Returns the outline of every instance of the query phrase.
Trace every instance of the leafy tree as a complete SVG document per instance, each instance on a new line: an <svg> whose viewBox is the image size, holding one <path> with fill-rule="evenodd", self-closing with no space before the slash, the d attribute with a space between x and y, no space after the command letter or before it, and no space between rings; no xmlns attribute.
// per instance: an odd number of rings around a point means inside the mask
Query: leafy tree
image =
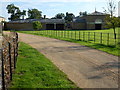
<svg viewBox="0 0 120 90"><path fill-rule="evenodd" d="M68 22L73 21L74 15L75 14L71 13L66 12L66 14L65 18L66 22Z"/></svg>
<svg viewBox="0 0 120 90"><path fill-rule="evenodd" d="M87 11L83 12L80 12L79 15L82 16L86 16L87 15Z"/></svg>
<svg viewBox="0 0 120 90"><path fill-rule="evenodd" d="M7 5L6 9L7 9L9 14L11 14L10 18L7 18L12 21L13 20L20 19L20 13L21 15L20 10L20 9L13 4L9 4L11 5Z"/></svg>
<svg viewBox="0 0 120 90"><path fill-rule="evenodd" d="M65 17L64 13L59 13L54 17L57 19L63 19Z"/></svg>
<svg viewBox="0 0 120 90"><path fill-rule="evenodd" d="M21 10L18 8L20 7L17 7L13 4L9 4L11 5L7 5L6 9L7 9L9 14L11 14L10 18L7 18L12 21L12 20L16 20L20 19L21 16L25 17L24 16L26 15L26 11L24 9L22 13Z"/></svg>
<svg viewBox="0 0 120 90"><path fill-rule="evenodd" d="M38 30L42 28L42 26L41 22L37 21L34 21L33 24L33 28L36 30Z"/></svg>
<svg viewBox="0 0 120 90"><path fill-rule="evenodd" d="M23 10L21 13L22 18L23 20L25 15L26 17L26 10Z"/></svg>
<svg viewBox="0 0 120 90"><path fill-rule="evenodd" d="M116 6L113 0L109 0L107 9L104 8L105 11L104 12L108 14L106 17L106 19L105 19L107 27L112 28L113 28L114 32L114 38L116 41L116 27L118 27L119 23L119 19L118 18L114 16L116 10Z"/></svg>
<svg viewBox="0 0 120 90"><path fill-rule="evenodd" d="M28 9L28 18L31 19L38 19L43 18L41 16L43 15L41 14L42 12L37 9L30 9L32 10Z"/></svg>

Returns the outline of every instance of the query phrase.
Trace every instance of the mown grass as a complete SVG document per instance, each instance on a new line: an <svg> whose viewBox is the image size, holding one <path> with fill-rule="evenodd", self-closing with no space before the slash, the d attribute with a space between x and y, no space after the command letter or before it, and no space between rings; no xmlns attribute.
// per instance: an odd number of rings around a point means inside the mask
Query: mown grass
<svg viewBox="0 0 120 90"><path fill-rule="evenodd" d="M119 38L120 34L119 36L120 33L119 32L120 28L117 28L116 31L117 35L116 44L115 41L113 31L112 29L102 30L78 30L80 31L76 30L72 30L60 31L50 30L34 31L17 31L21 33L31 34L35 35L48 37L53 38L54 38L67 41L78 43L82 45L83 45L93 48L106 52L113 55L120 56L119 52L120 48L120 36ZM101 41L100 36L102 32L103 33L105 34L102 34L102 44ZM90 32L90 37L88 37L88 32ZM95 36L95 40L94 37L94 32L96 32ZM108 32L109 34L109 42L108 39ZM83 32L84 34L86 36L83 36Z"/></svg>
<svg viewBox="0 0 120 90"><path fill-rule="evenodd" d="M17 66L14 74L13 75L13 79L11 83L10 88L77 88L77 87L73 82L69 80L65 74L61 71L53 64L52 63L52 62L43 55L40 53L35 49L30 46L29 45L22 42L20 42L19 50L19 54L17 62Z"/></svg>

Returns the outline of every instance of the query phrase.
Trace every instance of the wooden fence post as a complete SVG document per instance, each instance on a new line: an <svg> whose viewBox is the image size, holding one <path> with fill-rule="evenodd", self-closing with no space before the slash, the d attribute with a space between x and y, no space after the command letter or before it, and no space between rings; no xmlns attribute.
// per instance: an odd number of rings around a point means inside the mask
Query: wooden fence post
<svg viewBox="0 0 120 90"><path fill-rule="evenodd" d="M107 35L107 45L109 45L109 32Z"/></svg>
<svg viewBox="0 0 120 90"><path fill-rule="evenodd" d="M80 30L79 32L79 41L80 39Z"/></svg>
<svg viewBox="0 0 120 90"><path fill-rule="evenodd" d="M12 68L11 55L11 45L9 41L8 44L9 52L8 50L9 55L9 59L10 69L10 80L12 80Z"/></svg>
<svg viewBox="0 0 120 90"><path fill-rule="evenodd" d="M75 31L75 41L76 39L76 29Z"/></svg>
<svg viewBox="0 0 120 90"><path fill-rule="evenodd" d="M102 33L100 33L100 42L102 45Z"/></svg>
<svg viewBox="0 0 120 90"><path fill-rule="evenodd" d="M95 31L94 33L94 44L95 42Z"/></svg>
<svg viewBox="0 0 120 90"><path fill-rule="evenodd" d="M90 39L90 32L88 32L88 43Z"/></svg>
<svg viewBox="0 0 120 90"><path fill-rule="evenodd" d="M4 69L4 64L3 53L3 49L0 49L1 53L2 66L2 89L5 90L5 79L4 76L5 78L4 72L5 74Z"/></svg>
<svg viewBox="0 0 120 90"><path fill-rule="evenodd" d="M85 41L85 32L83 32L83 41Z"/></svg>
<svg viewBox="0 0 120 90"><path fill-rule="evenodd" d="M68 39L69 37L69 29L68 31Z"/></svg>

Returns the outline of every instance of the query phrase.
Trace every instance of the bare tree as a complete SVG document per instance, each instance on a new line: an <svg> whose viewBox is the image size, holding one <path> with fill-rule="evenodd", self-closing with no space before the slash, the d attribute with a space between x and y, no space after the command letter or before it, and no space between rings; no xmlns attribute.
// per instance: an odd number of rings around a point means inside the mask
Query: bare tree
<svg viewBox="0 0 120 90"><path fill-rule="evenodd" d="M108 4L107 9L103 8L105 13L108 14L105 20L108 28L113 28L114 32L114 37L116 41L116 28L119 24L119 20L120 21L116 16L115 18L116 6L116 5L114 1L115 0L109 0L107 4L107 6Z"/></svg>

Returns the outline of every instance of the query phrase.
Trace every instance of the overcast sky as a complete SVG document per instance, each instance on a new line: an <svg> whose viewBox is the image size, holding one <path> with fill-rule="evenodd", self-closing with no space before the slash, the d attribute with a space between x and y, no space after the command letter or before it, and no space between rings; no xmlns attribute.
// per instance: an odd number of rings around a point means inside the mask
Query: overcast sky
<svg viewBox="0 0 120 90"><path fill-rule="evenodd" d="M74 13L75 16L78 16L80 11L88 11L86 12L91 13L95 11L95 6L96 8L96 10L100 12L103 12L104 11L103 7L107 8L107 4L108 0L0 0L0 16L2 16L6 18L6 19L10 16L7 13L6 7L7 5L12 3L16 6L18 6L21 10L25 9L26 10L35 8L40 10L41 12L42 10L42 15L46 15L49 18L53 17L58 13L63 13L65 14L67 12ZM116 11L116 17L118 14L118 4L119 0L114 0L115 3L117 8Z"/></svg>

